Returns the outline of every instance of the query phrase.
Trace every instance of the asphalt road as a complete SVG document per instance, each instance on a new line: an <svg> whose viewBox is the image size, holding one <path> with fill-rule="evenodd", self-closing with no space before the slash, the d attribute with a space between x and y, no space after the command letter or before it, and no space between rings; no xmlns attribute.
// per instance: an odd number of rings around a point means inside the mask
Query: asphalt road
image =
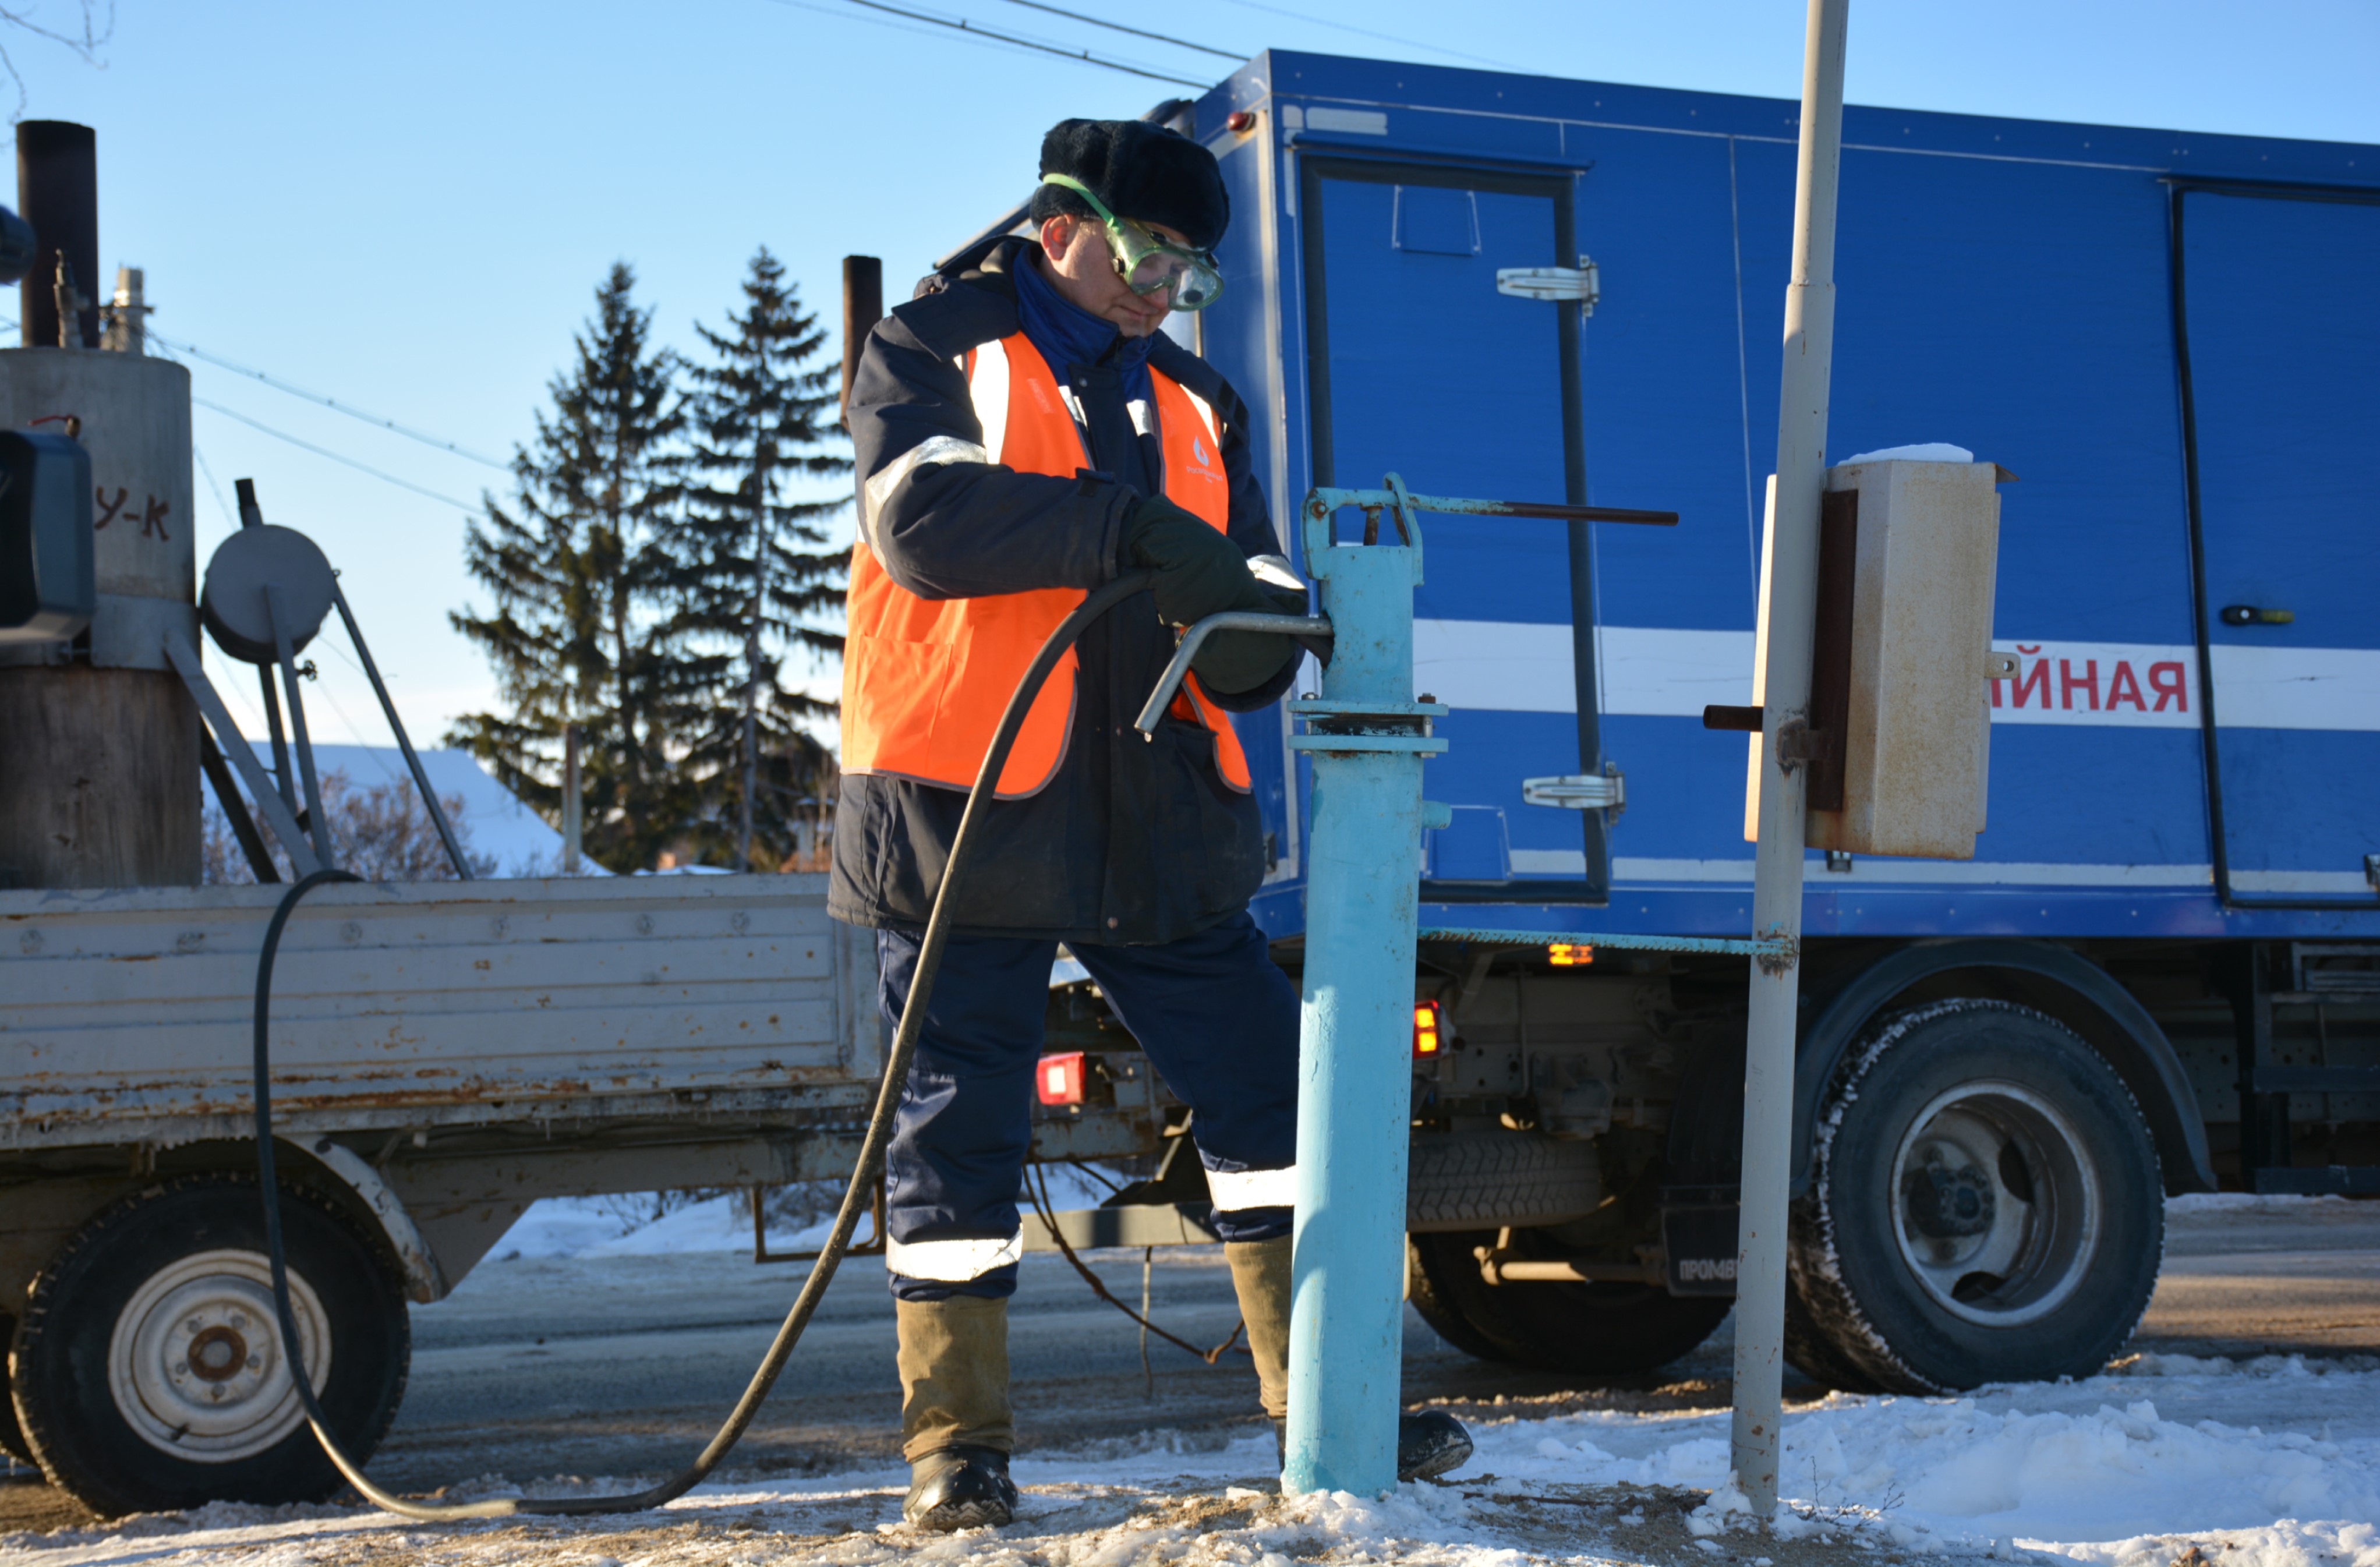
<svg viewBox="0 0 2380 1567"><path fill-rule="evenodd" d="M397 1423L371 1465L377 1478L401 1490L424 1491L468 1476L654 1476L678 1466L701 1445L747 1383L798 1282L798 1267L755 1267L747 1257L716 1254L586 1262L525 1259L485 1265L448 1301L415 1311L412 1379ZM2380 1354L2380 1203L2312 1205L2288 1212L2216 1212L2175 1216L2162 1281L2132 1350L2195 1354ZM1011 1318L1020 1446L1141 1444L1158 1427L1186 1442L1217 1441L1256 1415L1254 1374L1245 1354L1227 1354L1214 1366L1153 1339L1145 1379L1136 1327L1093 1296L1058 1257L1029 1256ZM757 1474L838 1466L895 1452L898 1407L890 1306L879 1262L848 1265L756 1425L730 1463ZM1730 1330L1662 1372L1624 1379L1581 1379L1479 1363L1447 1346L1408 1312L1405 1394L1455 1409L1525 1403L1535 1415L1568 1408L1711 1408L1729 1398ZM1237 1320L1228 1272L1216 1247L1159 1254L1152 1271L1154 1318L1202 1346L1224 1340ZM73 1502L20 1470L0 1490L0 1532L69 1524L82 1516ZM1117 1295L1138 1301L1140 1257L1101 1253L1099 1269Z"/></svg>

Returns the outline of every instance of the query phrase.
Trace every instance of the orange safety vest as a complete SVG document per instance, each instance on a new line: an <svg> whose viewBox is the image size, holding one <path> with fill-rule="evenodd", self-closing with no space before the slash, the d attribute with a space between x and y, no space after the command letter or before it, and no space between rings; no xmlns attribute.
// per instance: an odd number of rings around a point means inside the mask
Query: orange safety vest
<svg viewBox="0 0 2380 1567"><path fill-rule="evenodd" d="M1077 589L1054 589L949 600L924 600L892 582L864 541L855 547L848 591L842 723L844 772L896 776L959 789L973 786L1010 697L1048 635L1088 595ZM1021 471L1071 477L1089 464L1080 431L1045 359L1021 332L970 350L963 358L988 460ZM1151 369L1167 499L1226 531L1230 496L1213 408L1177 382ZM1012 799L1035 794L1055 774L1065 754L1074 710L1077 655L1069 648L1033 703L996 785L996 798ZM1231 788L1247 793L1251 775L1233 726L1192 674L1170 710L1175 717L1203 723L1214 736L1218 770Z"/></svg>

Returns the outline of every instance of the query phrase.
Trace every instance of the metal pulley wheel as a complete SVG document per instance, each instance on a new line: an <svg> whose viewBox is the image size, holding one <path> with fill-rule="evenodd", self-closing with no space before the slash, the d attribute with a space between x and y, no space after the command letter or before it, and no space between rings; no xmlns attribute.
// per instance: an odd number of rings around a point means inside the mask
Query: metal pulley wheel
<svg viewBox="0 0 2380 1567"><path fill-rule="evenodd" d="M219 546L209 562L200 602L202 623L219 648L233 659L262 666L274 662L278 657L273 610L276 603L294 654L310 642L334 607L336 595L334 568L312 540L292 528L261 523L239 529Z"/></svg>

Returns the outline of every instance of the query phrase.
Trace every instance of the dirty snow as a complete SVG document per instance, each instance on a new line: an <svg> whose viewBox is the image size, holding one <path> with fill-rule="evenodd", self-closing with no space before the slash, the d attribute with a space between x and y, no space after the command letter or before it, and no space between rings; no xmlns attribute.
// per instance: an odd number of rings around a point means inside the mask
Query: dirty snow
<svg viewBox="0 0 2380 1567"><path fill-rule="evenodd" d="M137 1561L162 1567L436 1561L450 1567L613 1567L759 1561L868 1566L902 1558L998 1567L1115 1567L1164 1561L1236 1567L1410 1561L1463 1567L1626 1561L1694 1567L1708 1557L1755 1567L1926 1557L2072 1562L2103 1567L2380 1567L2380 1357L2138 1355L2084 1381L1988 1388L1957 1398L1833 1396L1788 1412L1782 1513L1758 1533L1729 1473L1725 1409L1647 1413L1606 1409L1474 1419L1478 1452L1448 1484L1407 1486L1378 1499L1325 1495L1283 1500L1271 1493L1269 1433L1148 1430L1134 1440L1034 1450L1015 1464L1026 1495L1020 1519L1005 1530L920 1538L898 1524L905 1471L880 1468L794 1476L736 1472L661 1512L615 1520L539 1519L426 1526L362 1509L215 1507L37 1536L0 1537L0 1559L14 1567L84 1567ZM682 1209L631 1234L586 1202L538 1204L505 1245L577 1257L749 1245L749 1221L728 1197ZM625 1489L652 1476L479 1478L451 1488L450 1497ZM2179 1198L2175 1208L2303 1207L2308 1199ZM1095 1199L1094 1187L1059 1197L1066 1207Z"/></svg>
<svg viewBox="0 0 2380 1567"><path fill-rule="evenodd" d="M2239 1192L2191 1193L2166 1198L2165 1206L2168 1216L2215 1213L2256 1213L2284 1215L2345 1214L2357 1207L2355 1200L2342 1196L2306 1196L2289 1194L2254 1194Z"/></svg>
<svg viewBox="0 0 2380 1567"><path fill-rule="evenodd" d="M1837 466L1891 460L1969 463L1974 461L1974 455L1967 449L1945 443L1924 443L1880 449L1840 459Z"/></svg>
<svg viewBox="0 0 2380 1567"><path fill-rule="evenodd" d="M472 1567L506 1562L595 1563L616 1529L636 1531L636 1550L613 1559L653 1563L753 1559L862 1564L901 1558L1095 1567L1170 1561L1282 1567L1287 1557L1506 1567L1539 1561L1677 1560L1642 1523L1667 1524L1675 1548L1701 1539L1737 1560L1802 1543L1910 1555L2067 1560L2107 1567L2168 1567L2194 1545L2227 1567L2380 1567L2380 1361L2311 1363L2295 1355L2246 1362L2166 1354L2138 1357L2082 1383L1991 1388L1954 1400L1836 1395L1788 1415L1785 1476L1791 1508L1767 1536L1750 1535L1728 1471L1726 1411L1653 1415L1606 1412L1475 1422L1478 1453L1449 1486L1406 1486L1383 1500L1322 1495L1283 1502L1265 1490L1269 1435L1245 1432L1231 1442L1154 1430L1136 1452L1036 1452L1017 1462L1026 1513L1010 1530L922 1541L897 1524L903 1473L890 1470L795 1478L740 1477L607 1529L584 1520L424 1527L363 1510L209 1507L183 1516L0 1539L0 1559L30 1567L74 1567L137 1560L167 1567L370 1560L386 1552ZM532 1491L625 1488L627 1478L528 1484ZM511 1483L481 1478L454 1495L520 1494Z"/></svg>

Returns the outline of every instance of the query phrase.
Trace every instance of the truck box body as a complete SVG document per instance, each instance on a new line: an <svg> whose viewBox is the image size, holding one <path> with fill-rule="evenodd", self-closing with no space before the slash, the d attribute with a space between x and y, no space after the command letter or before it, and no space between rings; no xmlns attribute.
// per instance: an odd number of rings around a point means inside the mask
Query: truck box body
<svg viewBox="0 0 2380 1567"><path fill-rule="evenodd" d="M2018 677L1996 685L1988 827L1971 863L1857 858L1842 875L1812 859L1804 919L1809 936L2299 937L2380 935L2380 504L2368 476L2380 429L2380 148L1850 107L1843 140L1830 460L1910 443L1951 442L2020 476L2004 490L1995 646L2018 656ZM1453 707L1426 790L1455 809L1426 846L1423 926L1742 936L1749 926L1752 851L1742 836L1744 738L1701 728L1705 704L1749 702L1762 501L1773 449L1798 110L1793 103L1273 52L1254 61L1196 105L1196 133L1219 154L1234 201L1224 298L1177 329L1229 374L1254 411L1259 469L1281 520L1313 483L1371 486L1394 469L1418 492L1676 509L1678 528L1429 516L1415 686ZM1278 937L1300 931L1299 784L1278 712L1242 720L1278 857L1257 913ZM1598 771L1607 758L1627 781L1620 819L1524 802L1524 779ZM1603 291L1593 309L1498 292L1500 269L1576 267L1591 256ZM2291 613L2288 623L2225 624L2229 606Z"/></svg>

